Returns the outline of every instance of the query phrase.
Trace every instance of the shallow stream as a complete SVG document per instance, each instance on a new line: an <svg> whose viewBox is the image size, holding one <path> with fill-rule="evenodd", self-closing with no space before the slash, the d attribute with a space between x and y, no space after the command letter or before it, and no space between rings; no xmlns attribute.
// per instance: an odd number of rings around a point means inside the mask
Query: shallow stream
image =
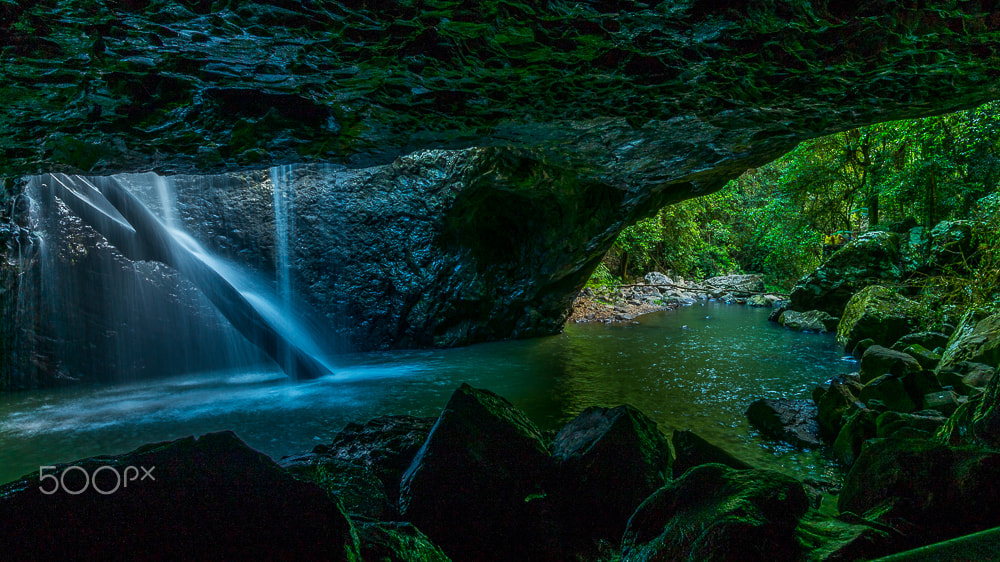
<svg viewBox="0 0 1000 562"><path fill-rule="evenodd" d="M437 415L454 389L464 382L496 392L524 410L542 429L557 429L587 406L631 403L658 422L662 430L690 429L756 466L780 470L799 478L838 479L839 469L819 452L800 452L757 436L742 412L755 398L808 398L813 387L832 376L855 369L830 335L795 333L766 321L769 310L711 302L645 316L625 325L569 324L563 334L546 338L479 345L456 349L357 354L342 357L336 374L316 380L294 383L276 369L207 372L113 386L91 386L0 395L0 482L6 482L39 467L95 455L124 453L142 444L227 429L233 430L249 445L275 458L312 449L315 444L328 442L347 422L362 422L383 414Z"/></svg>

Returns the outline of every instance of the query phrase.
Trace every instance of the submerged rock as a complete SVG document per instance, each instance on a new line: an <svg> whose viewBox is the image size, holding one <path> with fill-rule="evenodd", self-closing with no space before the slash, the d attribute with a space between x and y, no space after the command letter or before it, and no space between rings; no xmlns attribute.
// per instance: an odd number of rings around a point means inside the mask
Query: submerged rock
<svg viewBox="0 0 1000 562"><path fill-rule="evenodd" d="M845 310L850 299L865 287L882 283L900 281L904 274L902 266L898 235L876 231L861 235L832 256L819 268L799 281L790 294L792 309L798 311L821 310L835 317L843 317L847 314Z"/></svg>
<svg viewBox="0 0 1000 562"><path fill-rule="evenodd" d="M797 447L807 448L821 446L822 442L819 435L819 428L817 420L817 406L809 400L771 399L759 399L750 404L746 412L746 416L751 424L767 436L785 441Z"/></svg>
<svg viewBox="0 0 1000 562"><path fill-rule="evenodd" d="M297 480L261 453L250 449L230 431L144 446L124 455L89 458L45 470L46 479L31 476L0 486L0 542L4 559L117 559L125 553L140 559L305 559L360 560L358 540L353 527L336 500L314 484Z"/></svg>
<svg viewBox="0 0 1000 562"><path fill-rule="evenodd" d="M808 507L808 499L801 483L779 473L762 470L734 470L719 464L708 464L691 469L680 478L657 491L640 505L630 520L622 541L623 560L730 560L767 561L796 559L801 552L794 531Z"/></svg>
<svg viewBox="0 0 1000 562"><path fill-rule="evenodd" d="M559 431L552 445L552 455L557 463L555 480L549 487L549 491L565 512L563 518L572 533L586 539L620 539L629 517L643 500L666 483L671 477L672 456L668 440L657 428L656 423L631 406L620 406L615 408L592 407L585 410Z"/></svg>
<svg viewBox="0 0 1000 562"><path fill-rule="evenodd" d="M403 518L413 523L453 558L461 560L523 560L561 557L558 545L553 543L556 535L549 516L550 508L542 486L550 461L547 447L538 428L506 400L488 391L475 389L463 384L452 396L402 480L400 496L400 510Z"/></svg>

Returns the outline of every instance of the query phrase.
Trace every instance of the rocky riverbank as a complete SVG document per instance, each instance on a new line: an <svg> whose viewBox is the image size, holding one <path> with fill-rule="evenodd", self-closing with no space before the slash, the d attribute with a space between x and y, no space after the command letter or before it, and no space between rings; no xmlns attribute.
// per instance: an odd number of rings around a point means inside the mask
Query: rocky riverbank
<svg viewBox="0 0 1000 562"><path fill-rule="evenodd" d="M630 321L641 315L675 308L713 299L755 306L773 306L781 303L781 296L765 292L762 275L735 275L714 277L703 281L689 281L682 278L671 278L658 271L646 274L642 282L616 287L606 287L586 288L574 299L572 312L568 321L580 323L591 322L602 322L609 323Z"/></svg>
<svg viewBox="0 0 1000 562"><path fill-rule="evenodd" d="M455 391L437 419L385 415L362 425L350 424L330 443L276 462L248 447L230 431L144 446L124 455L96 457L51 467L0 487L0 539L4 556L12 559L71 558L109 559L126 552L138 558L281 558L408 561L413 560L854 560L871 558L999 525L1000 517L992 507L999 500L992 476L1000 461L997 451L969 441L961 446L899 437L865 450L848 475L840 499L840 513L832 516L816 488L777 472L754 468L690 431L662 432L653 421L632 406L587 408L553 436L541 432L525 414L494 393L464 385ZM996 420L995 412L980 420ZM997 393L996 379L988 392Z"/></svg>

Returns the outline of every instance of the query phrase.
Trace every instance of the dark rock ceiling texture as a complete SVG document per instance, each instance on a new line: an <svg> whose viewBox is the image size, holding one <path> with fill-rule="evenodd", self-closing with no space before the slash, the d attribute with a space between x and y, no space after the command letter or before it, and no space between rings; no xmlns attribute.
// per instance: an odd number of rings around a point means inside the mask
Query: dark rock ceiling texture
<svg viewBox="0 0 1000 562"><path fill-rule="evenodd" d="M459 166L450 178L459 194L434 221L435 245L456 258L429 262L439 287L467 287L459 298L491 305L437 306L427 318L395 319L430 336L406 338L402 345L451 344L553 332L561 327L567 305L623 226L663 205L719 189L725 182L786 152L802 140L877 121L931 115L970 107L1000 97L1000 16L992 2L765 0L749 1L366 1L318 2L275 0L270 2L135 0L2 1L0 8L0 174L8 191L23 174L56 171L94 174L150 170L165 173L215 173L287 163L328 162L359 168L396 163L385 176L406 178L409 169ZM453 158L397 158L424 149L456 149ZM446 296L416 285L407 303ZM390 347L402 340L392 334L371 346ZM462 274L455 262L475 264Z"/></svg>

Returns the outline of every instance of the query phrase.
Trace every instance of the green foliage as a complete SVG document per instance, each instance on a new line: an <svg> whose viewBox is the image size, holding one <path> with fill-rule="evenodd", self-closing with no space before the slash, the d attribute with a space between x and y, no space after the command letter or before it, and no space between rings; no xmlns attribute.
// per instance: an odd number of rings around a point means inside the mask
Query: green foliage
<svg viewBox="0 0 1000 562"><path fill-rule="evenodd" d="M673 205L623 231L609 256L603 274L609 276L613 270L623 279L654 269L686 277L704 277L741 271L764 273L767 285L787 291L796 281L821 263L823 234L841 231L862 232L879 224L881 228L932 227L944 219L975 218L979 239L985 241L976 258L986 265L975 268L971 285L965 272L946 272L925 283L922 290L964 306L971 302L996 304L1000 262L998 218L1000 214L1000 102L993 102L969 111L921 119L881 123L803 142L796 149L762 168L750 170L718 193Z"/></svg>

